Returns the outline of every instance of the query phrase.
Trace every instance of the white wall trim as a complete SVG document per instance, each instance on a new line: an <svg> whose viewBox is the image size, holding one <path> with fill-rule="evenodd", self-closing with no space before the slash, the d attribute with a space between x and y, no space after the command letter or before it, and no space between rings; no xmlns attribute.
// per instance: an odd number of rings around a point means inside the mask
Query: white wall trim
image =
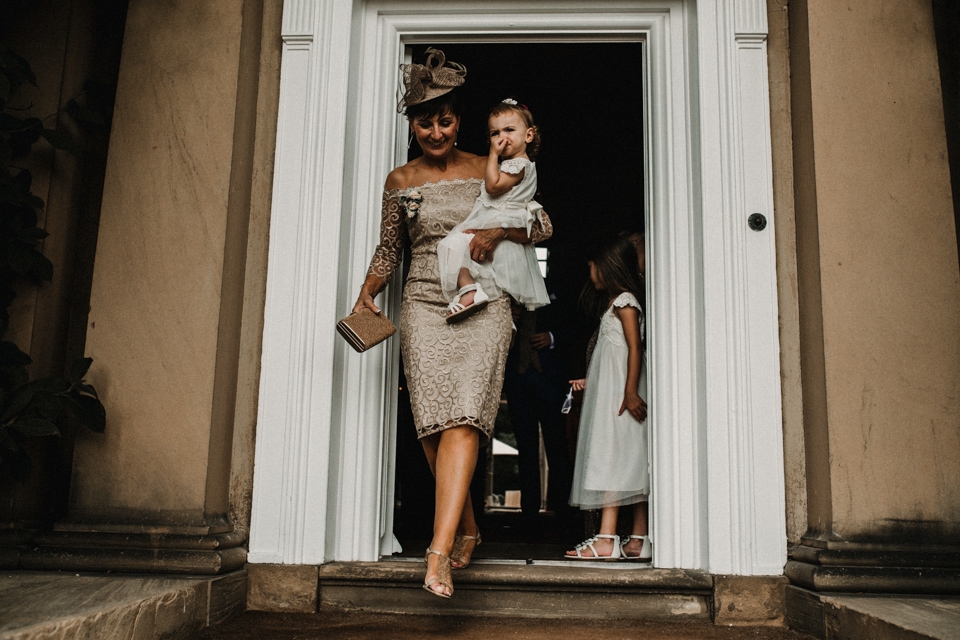
<svg viewBox="0 0 960 640"><path fill-rule="evenodd" d="M508 2L386 0L347 2L287 0L284 7L284 46L258 427L250 562L315 563L333 560L372 560L393 550L392 511L397 340L361 356L334 338L333 324L351 305L378 237L380 188L387 173L403 157L402 120L394 112L397 70L405 43L520 38L524 41L638 40L645 42L649 205L648 216L652 402L654 469L653 529L656 566L706 569L715 573L780 574L786 560L770 140L765 55L765 4L760 0L726 0L696 4L691 0ZM746 229L746 216L763 212L770 224L760 233ZM395 282L387 292L387 311L397 310L400 287Z"/></svg>

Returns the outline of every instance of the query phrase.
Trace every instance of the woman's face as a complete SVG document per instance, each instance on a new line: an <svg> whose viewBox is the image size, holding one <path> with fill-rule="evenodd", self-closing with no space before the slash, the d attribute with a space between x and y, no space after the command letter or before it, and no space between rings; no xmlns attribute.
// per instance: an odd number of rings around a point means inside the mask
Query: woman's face
<svg viewBox="0 0 960 640"><path fill-rule="evenodd" d="M460 123L460 118L452 114L448 113L418 118L410 123L411 130L415 136L425 156L434 159L441 159L450 154L453 149Z"/></svg>

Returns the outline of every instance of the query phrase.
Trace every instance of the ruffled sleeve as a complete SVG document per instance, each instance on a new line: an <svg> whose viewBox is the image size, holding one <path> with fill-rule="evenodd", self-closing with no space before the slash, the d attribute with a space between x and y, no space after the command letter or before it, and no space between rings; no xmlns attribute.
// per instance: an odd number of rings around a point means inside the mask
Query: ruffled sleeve
<svg viewBox="0 0 960 640"><path fill-rule="evenodd" d="M614 299L613 306L620 308L628 306L632 306L642 311L640 304L632 293L628 292L623 292Z"/></svg>
<svg viewBox="0 0 960 640"><path fill-rule="evenodd" d="M500 172L515 175L520 173L533 163L525 158L512 158L502 162L499 166Z"/></svg>
<svg viewBox="0 0 960 640"><path fill-rule="evenodd" d="M367 274L377 276L385 282L389 281L400 265L404 243L407 235L405 226L406 222L400 199L401 194L400 190L387 190L383 192L382 205L382 214L380 236L380 241L373 255Z"/></svg>

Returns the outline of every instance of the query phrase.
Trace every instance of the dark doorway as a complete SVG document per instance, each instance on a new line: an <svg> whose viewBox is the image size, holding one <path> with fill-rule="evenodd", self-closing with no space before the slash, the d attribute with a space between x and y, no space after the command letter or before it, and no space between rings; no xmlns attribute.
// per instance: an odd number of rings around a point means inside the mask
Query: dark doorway
<svg viewBox="0 0 960 640"><path fill-rule="evenodd" d="M556 343L562 381L585 375L585 348L594 329L593 321L578 310L577 299L588 278L586 258L593 243L624 231L644 232L644 178L643 45L639 43L526 43L438 44L449 59L467 66L467 81L462 90L464 110L458 141L460 149L485 156L488 152L487 115L491 106L510 96L530 108L544 140L537 161L539 200L554 222L554 236L540 245L548 251L548 289L557 295L550 312L562 320L565 339ZM515 493L506 500L503 489L511 490L517 464L484 451L478 462L472 492L484 541L474 557L559 559L563 549L583 539L583 517L575 512L562 513L567 497L554 490L536 517L522 516ZM395 531L407 555L420 555L432 533L434 484L415 433L401 370L398 424ZM517 445L511 435L510 414L505 397L494 436L509 445ZM575 447L577 408L565 418L570 458ZM422 63L427 45L411 46L414 61ZM409 158L420 154L415 144ZM491 486L498 494L491 499Z"/></svg>

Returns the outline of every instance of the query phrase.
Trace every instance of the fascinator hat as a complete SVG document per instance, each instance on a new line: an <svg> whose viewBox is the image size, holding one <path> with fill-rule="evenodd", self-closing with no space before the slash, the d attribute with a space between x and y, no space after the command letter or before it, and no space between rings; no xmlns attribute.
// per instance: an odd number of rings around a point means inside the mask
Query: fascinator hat
<svg viewBox="0 0 960 640"><path fill-rule="evenodd" d="M433 48L426 49L427 58L424 64L413 63L400 65L404 90L403 94L398 103L397 109L398 113L403 113L410 107L423 103L448 93L457 87L463 84L466 74L466 67L460 64L447 61L443 52Z"/></svg>

